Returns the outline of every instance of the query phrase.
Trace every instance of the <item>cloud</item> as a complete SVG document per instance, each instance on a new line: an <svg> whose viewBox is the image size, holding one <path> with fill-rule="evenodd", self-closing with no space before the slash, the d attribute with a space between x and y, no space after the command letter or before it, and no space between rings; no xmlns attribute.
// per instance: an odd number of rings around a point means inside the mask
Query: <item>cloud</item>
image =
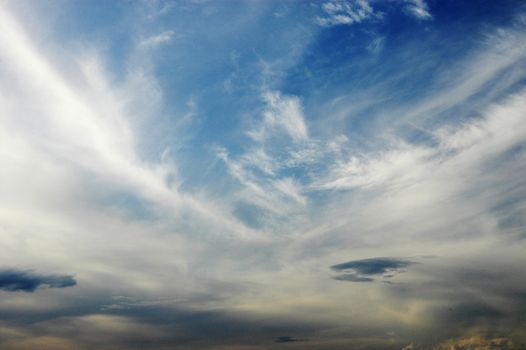
<svg viewBox="0 0 526 350"><path fill-rule="evenodd" d="M381 36L378 36L371 40L371 41L366 47L368 51L375 55L377 55L381 53L385 44L385 37Z"/></svg>
<svg viewBox="0 0 526 350"><path fill-rule="evenodd" d="M286 343L295 342L299 341L299 340L293 337L289 336L281 336L275 339L276 344L277 343Z"/></svg>
<svg viewBox="0 0 526 350"><path fill-rule="evenodd" d="M415 263L404 259L392 258L371 258L369 259L355 260L331 266L331 269L338 271L347 271L349 270L354 271L360 274L369 275L383 274L387 272L398 271L403 268L407 267Z"/></svg>
<svg viewBox="0 0 526 350"><path fill-rule="evenodd" d="M332 278L335 280L343 281L358 282L370 282L374 281L374 279L369 277L366 277L351 273L347 273L339 275L338 275Z"/></svg>
<svg viewBox="0 0 526 350"><path fill-rule="evenodd" d="M140 40L139 46L145 48L153 48L163 44L165 44L171 41L174 35L174 31L172 30L167 30L157 35L146 38L141 41Z"/></svg>
<svg viewBox="0 0 526 350"><path fill-rule="evenodd" d="M48 318L47 329L28 326L30 336L46 333L72 338L82 347L163 348L236 348L235 344L255 344L254 333L269 346L283 334L328 336L313 346L320 349L364 348L369 344L343 344L379 332L388 349L397 345L383 333L392 327L403 344L410 338L397 330L443 329L446 323L456 327L462 318L493 320L506 317L497 306L477 303L462 308L455 298L453 317L428 321L436 309L461 293L504 305L518 315L508 279L499 294L488 293L489 278L471 273L460 274L462 279L434 274L425 266L402 266L414 262L393 257L347 261L349 252L360 250L364 256L413 256L420 253L472 256L480 247L492 245L486 256L507 255L509 247L523 248L522 243L504 244L510 230L523 231L524 193L524 150L515 147L524 140L522 94L461 123L457 120L424 129L435 141L425 145L402 142L390 126L407 114L412 121L463 103L503 71L493 69L516 61L523 54L490 55L493 59L473 62L492 71L479 81L480 69L447 61L448 70L466 70L455 79L437 74L430 84L435 90L427 95L411 94L410 103L390 109L382 95L372 101L378 107L363 117L352 115L341 129L327 133L323 126L333 127L332 112L316 109L334 94L347 93L328 80L314 78L324 73L296 67L316 83L315 94L283 81L261 94L256 80L244 75L254 89L245 91L256 105L247 110L243 94L228 114L202 100L203 120L212 121L218 132L240 137L220 140L208 128L196 142L183 147L190 166L161 157L142 158L144 142L164 144L164 138L176 142L177 136L165 130L154 135L133 128L136 111L121 98L156 80L119 56L125 71L139 72L141 78L133 88L117 84L123 77L105 73L98 61L83 66L82 74L76 74L74 63L86 57L74 57L65 67L44 55L53 45L31 45L33 36L20 37L9 21L0 21L4 34L0 33L3 73L0 82L0 153L1 157L0 234L5 248L1 257L15 266L38 266L47 272L66 265L83 277L74 302L39 298L63 293L6 293L0 304L0 314L10 308L12 317L35 319L20 311L45 306L38 319ZM90 295L124 293L149 297L177 296L177 301L153 311L146 301L133 312L124 303L103 309ZM218 153L220 157L198 189L183 185L200 176L198 163L207 163L195 149L211 142L228 145ZM201 82L188 86L180 76L166 105L177 104L180 91L192 93ZM375 119L379 110L393 111L394 117L370 129L360 127ZM255 318L232 319L205 310L249 311ZM380 283L368 283L409 270L402 281L387 289ZM345 56L354 73L348 83L361 87L363 80L352 56ZM298 320L329 322L331 326L315 325L301 333L293 327ZM154 214L145 219L127 211L142 205ZM327 283L327 266L334 264L335 280L366 283ZM244 232L256 233L265 243L243 241ZM504 204L512 195L519 198L512 215ZM380 40L369 49L381 55L394 45L383 47ZM471 263L444 259L449 270ZM381 86L384 72L380 69L369 72ZM358 144L365 139L379 142L366 150ZM483 269L506 272L484 259ZM193 23L191 11L181 2L181 11ZM510 83L524 76L518 70L508 76ZM188 55L204 68L196 54L188 45ZM92 315L79 315L89 301ZM159 123L157 114L153 113L145 124ZM509 265L519 265L524 258L509 258ZM423 59L418 53L406 57L412 62ZM389 59L381 64L400 72ZM160 96L164 84L151 84ZM215 45L205 45L214 59ZM248 51L241 48L240 66ZM409 93L403 86L392 94ZM248 33L241 25L233 33ZM177 124L177 112L167 119ZM170 70L180 65L169 59ZM60 52L67 56L66 40ZM342 80L348 69L340 66ZM486 286L479 289L471 278ZM202 31L215 35L214 27ZM163 76L165 67L154 67ZM261 29L259 19L250 23ZM208 194L208 186L220 190ZM175 310L175 303L188 313ZM255 43L260 39L247 35Z"/></svg>
<svg viewBox="0 0 526 350"><path fill-rule="evenodd" d="M346 160L338 160L321 183L313 183L313 187L324 189L351 189L356 188L367 189L380 187L396 189L417 184L422 180L430 181L434 178L447 186L447 182L442 179L435 178L442 172L435 171L439 168L446 172L456 163L468 171L475 171L488 161L513 150L517 150L517 155L522 154L519 145L523 142L526 132L520 125L520 113L523 103L522 97L526 91L520 91L484 112L483 117L471 120L462 124L450 124L427 132L436 143L428 145L412 144L399 139L395 140L385 152L371 153L364 155L352 155ZM487 145L493 143L496 149L490 150ZM473 149L479 149L478 154ZM493 171L499 171L497 166Z"/></svg>
<svg viewBox="0 0 526 350"><path fill-rule="evenodd" d="M73 310L67 315L30 315L31 322L25 326L23 337L13 337L12 341L19 341L43 334L55 337L60 337L75 344L76 348L143 349L146 342L149 349L218 349L218 344L227 349L234 349L256 343L266 345L265 349L271 349L278 343L291 343L302 342L318 328L323 325L315 322L300 320L289 320L268 315L263 318L248 313L215 311L202 311L189 309L179 301L175 303L132 305L125 305L121 308L106 309L102 313L100 309L82 310ZM14 322L5 322L5 316L0 327L0 349L11 349L5 345L9 339L2 334L2 329L6 324L20 327ZM28 346L22 349L34 349L39 347ZM81 301L90 301L84 295ZM283 334L293 334L296 336L283 336Z"/></svg>
<svg viewBox="0 0 526 350"><path fill-rule="evenodd" d="M152 22L158 19L171 14L177 5L175 0L140 0L137 5L138 6L140 15L147 20Z"/></svg>
<svg viewBox="0 0 526 350"><path fill-rule="evenodd" d="M322 8L326 15L316 18L319 25L324 26L347 25L351 25L355 23L359 23L369 18L373 15L373 9L367 0L352 0L350 1L341 0L331 1L322 4Z"/></svg>
<svg viewBox="0 0 526 350"><path fill-rule="evenodd" d="M246 232L246 228L222 209L212 209L213 204L208 200L201 200L191 194L181 195L177 186L171 186L178 180L175 162L171 159L148 160L143 157L139 148L141 133L136 127L137 110L132 108L136 86L117 86L108 82L107 75L96 55L86 54L70 57L73 73L62 71L59 64L51 60L33 44L17 21L4 9L0 7L0 18L3 25L0 35L0 41L6 49L2 53L2 65L9 68L9 73L1 76L0 85L3 89L14 80L18 82L16 92L2 98L0 109L6 117L1 119L0 142L5 154L17 154L16 159L6 157L2 170L16 182L16 186L3 188L2 198L18 198L23 209L11 210L12 214L33 209L42 214L39 201L21 202L31 190L18 173L32 173L23 169L27 166L43 170L33 193L37 197L53 196L68 199L78 204L71 196L80 195L80 191L64 186L57 186L58 183L85 183L97 178L99 189L105 186L112 187L108 195L118 192L131 192L140 199L151 204L160 212L173 214L175 208L184 208L199 218L199 223L207 215L214 223L225 220L225 227L234 234ZM139 84L156 86L155 78L132 65L128 70L131 75L138 74L143 76ZM79 206L65 204L68 210L46 207L47 215L56 215L67 221L67 212ZM95 212L99 196L99 192L89 194ZM15 139L6 137L11 132L20 136ZM19 101L34 100L30 107ZM63 166L56 167L56 159L61 159ZM164 40L172 34L166 33L159 37ZM153 117L142 115L143 110L139 110L140 118Z"/></svg>
<svg viewBox="0 0 526 350"><path fill-rule="evenodd" d="M339 25L351 25L365 21L378 16L375 12L371 4L368 0L336 0L326 2L321 5L324 15L316 17L317 23L321 26L327 27ZM423 0L406 0L401 3L403 9L410 15L420 20L429 20L433 18L429 10L428 4Z"/></svg>
<svg viewBox="0 0 526 350"><path fill-rule="evenodd" d="M406 0L407 5L405 7L406 11L410 14L416 18L420 20L427 20L432 19L432 16L429 10L427 3L423 0Z"/></svg>
<svg viewBox="0 0 526 350"><path fill-rule="evenodd" d="M415 262L404 259L380 257L381 258L372 258L368 259L354 260L331 266L331 269L338 272L342 272L344 273L332 278L336 280L356 282L371 282L375 280L369 276L380 275L388 273L384 278L389 278L393 277L393 273L400 273L405 271L404 269L415 263Z"/></svg>
<svg viewBox="0 0 526 350"><path fill-rule="evenodd" d="M433 348L433 350L449 350L453 349L457 350L500 350L517 349L509 338L505 337L487 337L479 335L474 335L461 338L453 339L448 340L440 344Z"/></svg>
<svg viewBox="0 0 526 350"><path fill-rule="evenodd" d="M306 157L298 153L313 147L316 154L316 146L312 147L302 105L300 99L295 96L285 95L278 91L270 90L264 90L261 96L262 107L260 120L246 132L251 141L244 146L245 151L239 155L234 157L224 148L218 148L216 155L225 163L232 178L238 181L241 186L237 196L237 200L244 203L250 203L266 211L274 213L274 218L286 218L289 213L296 212L307 205L307 199L303 192L303 184L293 177L283 176L283 172L287 169L295 166Z"/></svg>
<svg viewBox="0 0 526 350"><path fill-rule="evenodd" d="M300 101L296 96L283 96L280 92L267 90L263 93L262 97L266 105L263 115L264 119L261 129L255 133L251 133L256 139L269 137L274 132L284 131L294 142L303 141L308 139L308 132Z"/></svg>
<svg viewBox="0 0 526 350"><path fill-rule="evenodd" d="M43 275L28 271L23 271L11 269L0 270L0 290L12 292L20 291L29 292L34 292L38 287L45 286L49 288L64 288L74 286L78 283L76 281L72 276L66 275Z"/></svg>

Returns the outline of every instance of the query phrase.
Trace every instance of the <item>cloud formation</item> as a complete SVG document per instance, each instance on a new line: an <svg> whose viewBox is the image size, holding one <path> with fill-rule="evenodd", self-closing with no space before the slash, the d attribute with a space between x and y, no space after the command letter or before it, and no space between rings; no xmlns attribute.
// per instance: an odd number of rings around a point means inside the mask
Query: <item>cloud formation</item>
<svg viewBox="0 0 526 350"><path fill-rule="evenodd" d="M299 340L293 337L289 336L281 336L275 339L276 344L277 343L288 343L295 342L299 341Z"/></svg>
<svg viewBox="0 0 526 350"><path fill-rule="evenodd" d="M492 337L476 335L471 336L458 339L452 339L445 342L433 348L433 350L448 350L452 349L459 350L500 350L517 349L513 346L513 342L509 338L505 337Z"/></svg>
<svg viewBox="0 0 526 350"><path fill-rule="evenodd" d="M170 30L167 30L157 35L146 38L141 41L140 40L139 46L145 48L153 48L163 44L169 43L172 39L174 35L174 31Z"/></svg>
<svg viewBox="0 0 526 350"><path fill-rule="evenodd" d="M23 291L24 292L33 292L37 289L44 286L50 288L63 288L75 286L77 283L73 276L65 275L49 275L39 274L34 272L11 269L0 270L0 290L11 292Z"/></svg>
<svg viewBox="0 0 526 350"><path fill-rule="evenodd" d="M331 270L343 273L332 278L336 280L356 282L371 282L375 280L368 276L383 275L387 278L391 278L395 274L405 272L406 268L415 263L415 262L404 259L396 258L381 257L377 258L354 260L331 266Z"/></svg>
<svg viewBox="0 0 526 350"><path fill-rule="evenodd" d="M372 2L368 0L334 0L325 2L320 6L323 12L323 16L317 16L316 21L321 26L328 27L342 25L349 25L358 24L365 21L375 19L382 20L384 15L383 11L378 9L382 3ZM433 19L433 17L429 10L429 6L425 0L403 0L394 4L399 7L409 15L421 21ZM372 8L375 4L377 8Z"/></svg>
<svg viewBox="0 0 526 350"><path fill-rule="evenodd" d="M407 5L406 6L406 10L412 15L416 18L420 20L427 20L432 19L432 16L429 10L427 3L423 0L406 0Z"/></svg>
<svg viewBox="0 0 526 350"><path fill-rule="evenodd" d="M524 123L526 60L524 8L511 1L498 5L485 1L329 1L319 2L245 1L232 6L221 2L144 0L127 6L117 3L64 2L60 9L44 1L0 1L0 263L4 266L38 266L40 271L60 271L65 265L82 280L74 289L75 277L16 270L1 270L0 339L1 349L207 349L271 350L278 346L317 350L394 349L413 343L415 348L468 347L469 334L492 334L485 340L508 336L519 348L526 343L524 290L526 187L526 128ZM481 340L479 346L498 346Z"/></svg>
<svg viewBox="0 0 526 350"><path fill-rule="evenodd" d="M317 22L323 26L346 25L351 25L355 23L359 23L369 18L373 15L373 9L368 0L353 0L349 1L345 0L337 0L323 3L322 8L325 13L324 16L317 17Z"/></svg>

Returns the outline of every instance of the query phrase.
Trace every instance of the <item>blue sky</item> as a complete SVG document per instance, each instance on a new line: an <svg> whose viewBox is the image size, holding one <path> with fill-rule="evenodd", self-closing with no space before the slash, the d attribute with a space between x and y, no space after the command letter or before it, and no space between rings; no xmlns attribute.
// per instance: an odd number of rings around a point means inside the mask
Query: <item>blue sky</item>
<svg viewBox="0 0 526 350"><path fill-rule="evenodd" d="M526 226L526 7L521 1L373 0L270 1L144 0L128 1L2 0L0 8L0 349L224 349L253 350L288 348L320 350L357 349L519 349L526 346L525 252Z"/></svg>

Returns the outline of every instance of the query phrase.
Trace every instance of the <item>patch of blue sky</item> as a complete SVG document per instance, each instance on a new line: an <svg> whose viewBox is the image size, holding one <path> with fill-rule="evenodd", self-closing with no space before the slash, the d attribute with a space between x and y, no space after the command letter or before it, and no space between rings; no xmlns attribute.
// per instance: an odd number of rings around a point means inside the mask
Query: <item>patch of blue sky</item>
<svg viewBox="0 0 526 350"><path fill-rule="evenodd" d="M112 78L118 80L126 74L128 57L134 46L134 37L130 31L134 29L133 18L130 13L130 4L124 1L92 1L80 0L75 2L59 0L48 3L31 1L21 1L28 10L46 14L49 18L53 18L53 34L61 40L62 45L76 47L80 49L92 49L94 45L104 58L107 71L112 73ZM88 44L92 47L82 47Z"/></svg>
<svg viewBox="0 0 526 350"><path fill-rule="evenodd" d="M266 221L266 216L269 216L269 213L265 210L255 205L245 202L241 201L236 204L233 213L237 218L243 222L248 226L255 229L260 229L264 228Z"/></svg>
<svg viewBox="0 0 526 350"><path fill-rule="evenodd" d="M346 116L350 124L346 126L346 130L355 134L363 134L362 123L369 124L375 120L375 116L389 114L380 112L384 109L390 110L392 106L409 105L416 103L424 97L435 92L437 86L451 84L451 71L458 71L460 65L484 45L485 31L500 23L505 16L509 21L514 17L511 11L499 11L497 15L490 11L474 11L469 4L460 2L446 3L440 5L440 12L435 14L432 20L424 23L416 21L402 13L393 11L386 15L382 21L366 22L349 26L336 26L327 28L321 32L317 39L305 52L301 62L289 72L287 81L283 85L284 91L304 97L305 109L312 112L307 114L318 118L324 122L329 114L337 114L338 109L326 110L328 101L337 106L340 101L350 100L348 104L353 104ZM373 54L370 50L370 45L378 38L382 38L382 47ZM486 16L483 20L487 26L480 27L481 14ZM391 114L392 118L399 117Z"/></svg>
<svg viewBox="0 0 526 350"><path fill-rule="evenodd" d="M262 105L260 95L264 86L263 70L265 64L282 58L288 53L293 34L281 35L288 32L288 27L275 28L276 23L266 23L270 20L258 9L246 16L248 3L244 3L239 6L221 4L217 6L217 10L204 18L187 23L178 24L174 30L181 26L192 35L179 39L158 58L156 71L162 86L168 91L166 99L180 105L185 100L194 99L199 106L199 110L206 119L206 123L199 126L199 136L212 143L220 141L233 153L237 153L238 142L244 138L236 137L247 118L256 118L254 112ZM270 28L275 33L262 32L260 28ZM178 23L176 18L173 23Z"/></svg>
<svg viewBox="0 0 526 350"><path fill-rule="evenodd" d="M235 160L254 146L246 131L261 121L265 105L261 95L267 90L280 91L286 96L299 96L310 135L322 144L327 143L337 134L347 135L350 147L358 153L386 148L385 129L411 143L431 145L436 143L419 114L404 123L400 117L414 105L451 83L451 73L463 69L460 65L485 43L481 41L484 36L482 22L489 28L512 18L516 2L504 2L500 5L485 3L473 6L466 2L445 2L438 6L429 1L433 14L432 20L422 21L411 16L400 6L391 2L374 2L374 15L351 25L320 26L315 20L322 12L321 3L289 2L212 2L197 4L191 2L147 1L136 3L79 1L74 4L63 2L69 16L61 16L57 29L69 28L61 35L66 39L103 43L108 67L116 80L125 80L130 68L130 54L140 49L141 43L157 38L159 45L143 48L145 58L151 61L151 72L164 96L158 114L144 126L140 155L155 161L165 149L172 149L182 176L183 189L206 187L211 191L225 185L225 169L217 161L216 147L224 147ZM309 163L275 169L275 178L291 177L307 183L318 169L326 165ZM480 96L476 96L437 114L433 122L454 115L452 122L457 123L465 116L473 116ZM269 151L278 159L285 158L288 144L275 138ZM168 35L164 41L159 38L164 33ZM236 182L228 180L228 189ZM256 177L265 177L256 170Z"/></svg>

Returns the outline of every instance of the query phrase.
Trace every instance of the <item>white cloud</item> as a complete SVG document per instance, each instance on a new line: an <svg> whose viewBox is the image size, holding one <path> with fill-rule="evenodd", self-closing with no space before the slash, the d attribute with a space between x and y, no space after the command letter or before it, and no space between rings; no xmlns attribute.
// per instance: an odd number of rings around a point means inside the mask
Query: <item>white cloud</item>
<svg viewBox="0 0 526 350"><path fill-rule="evenodd" d="M283 217L297 210L297 204L304 205L306 200L300 193L301 191L300 186L290 179L281 179L272 172L265 172L266 167L265 163L276 161L269 158L262 161L258 158L257 153L260 149L255 152L250 152L242 156L239 160L231 159L228 153L225 149L219 149L217 153L218 157L227 165L230 175L240 183L241 187L234 198L257 206L274 214L276 218ZM256 168L264 171L262 175L255 173L253 168Z"/></svg>
<svg viewBox="0 0 526 350"><path fill-rule="evenodd" d="M334 166L326 179L315 185L325 189L352 189L349 195L335 201L320 216L318 225L313 224L306 234L299 236L296 251L301 252L306 250L315 255L326 246L336 249L332 242L338 242L338 246L369 247L392 249L411 240L414 250L423 249L438 255L451 254L448 247L458 245L457 240L460 236L466 241L462 244L467 251L482 246L491 246L505 235L512 237L520 231L515 227L501 228L495 209L504 203L509 203L510 197L523 196L526 192L526 181L519 175L526 172L525 152L517 151L526 139L526 127L522 124L523 112L526 107L526 91L522 91L487 110L481 119L460 126L435 130L440 143L433 147L401 144L386 152L353 157ZM429 247L429 242L436 242L437 248ZM515 207L519 213L522 207L520 202ZM423 244L419 249L417 241Z"/></svg>
<svg viewBox="0 0 526 350"><path fill-rule="evenodd" d="M258 141L263 141L267 138L272 137L281 132L285 132L294 142L304 141L308 139L308 131L300 102L298 98L293 96L283 96L280 92L266 90L261 97L266 104L263 114L263 120L260 127L250 131L248 134L254 139Z"/></svg>
<svg viewBox="0 0 526 350"><path fill-rule="evenodd" d="M210 289L215 310L229 308L279 315L309 316L342 323L385 320L417 324L418 308L425 309L420 302L396 309L378 286L365 291L362 286L345 287L328 279L327 268L332 264L350 259L357 254L380 256L423 254L474 254L502 232L492 209L513 194L526 194L524 178L526 159L519 146L526 140L524 119L526 95L524 91L484 110L479 119L468 119L464 125L450 123L428 131L438 143L419 147L392 136L384 148L357 153L351 136L319 133L306 119L300 98L266 90L262 95L263 106L256 123L249 127L250 143L237 153L221 148L216 152L239 187L219 198L206 193L188 193L179 188L179 164L165 155L160 162L142 159L139 151L141 134L136 128L131 100L146 86L151 106L140 111L149 114L162 99L162 91L147 71L132 68L133 75L124 86L112 85L98 59L73 56L71 62L79 62L74 79L37 49L9 15L0 11L0 45L3 72L0 78L0 232L2 247L0 263L32 268L36 262L45 269L71 268L83 286L133 294L186 297ZM501 47L500 55L488 50L461 68L466 72L453 79L444 76L447 88L397 112L412 121L459 104L525 56L514 38ZM262 208L265 223L259 231L251 229L231 215L233 206L241 201ZM136 325L127 319L87 316L78 320L85 328L97 322L118 329L129 327L135 332ZM350 16L341 2L331 2L324 11L335 14L334 21L365 21L369 12ZM223 292L210 286L214 280L226 284L251 283L250 291ZM0 302L0 306L33 308L43 301L14 298ZM154 217L145 219L126 214L126 210L142 210ZM56 308L62 301L48 296L45 308ZM123 193L133 198L122 205L114 199ZM133 208L134 197L146 208ZM347 19L337 17L342 10ZM523 75L509 79L510 84Z"/></svg>
<svg viewBox="0 0 526 350"><path fill-rule="evenodd" d="M155 271L160 266L169 266L180 279L185 279L184 271L199 260L191 257L197 248L187 237L199 231L204 237L216 236L226 244L234 236L239 243L255 233L210 198L202 199L199 194L182 193L175 184L179 183L176 162L165 157L159 162L143 160L138 151L140 133L135 128L134 112L130 112L129 100L134 98L133 85L111 85L98 59L93 56L73 55L67 57L73 68L65 70L48 59L45 52L39 51L5 8L0 8L0 38L3 73L0 78L0 144L0 238L11 247L2 256L0 264L25 268L39 267L52 270L71 269L89 284L97 284L96 276L122 276L115 284L115 288L132 281L132 289L150 291L160 289ZM126 210L142 210L152 218L130 215ZM144 75L140 78L148 86L156 86L152 77ZM119 195L137 200L118 205ZM132 261L139 262L136 268L129 269Z"/></svg>
<svg viewBox="0 0 526 350"><path fill-rule="evenodd" d="M322 9L325 15L316 17L316 20L319 25L328 27L338 25L351 25L363 22L367 20L371 19L380 15L379 13L375 13L371 3L367 0L332 0L322 4ZM403 8L407 13L419 20L431 20L433 17L429 10L428 4L423 0L404 0L402 1Z"/></svg>
<svg viewBox="0 0 526 350"><path fill-rule="evenodd" d="M172 30L167 30L157 35L151 36L144 39L140 41L139 46L139 47L148 48L153 48L170 42L174 36L174 31Z"/></svg>
<svg viewBox="0 0 526 350"><path fill-rule="evenodd" d="M323 26L346 25L350 25L355 23L359 23L373 16L373 9L367 0L353 0L351 1L338 0L334 1L330 1L322 4L322 8L325 13L324 17L317 17L317 23Z"/></svg>
<svg viewBox="0 0 526 350"><path fill-rule="evenodd" d="M438 168L447 166L456 163L455 159L463 159L463 167L475 169L491 157L501 154L526 139L526 129L521 125L522 115L521 111L526 107L524 101L526 93L524 92L512 98L504 104L492 107L487 113L487 117L456 128L451 126L438 129L434 132L435 136L440 142L437 147L416 146L403 143L392 146L390 150L382 153L377 156L371 155L360 157L352 156L349 160L336 165L324 183L317 185L322 188L367 188L371 186L410 186L436 173ZM468 158L468 154L474 158Z"/></svg>
<svg viewBox="0 0 526 350"><path fill-rule="evenodd" d="M376 158L372 157L359 157L353 156L346 162L339 162L336 166L332 168L329 178L322 183L314 185L314 188L336 189L367 188L380 185L383 186L390 184L402 183L406 184L418 180L422 160L432 156L431 152L423 148L412 147L407 145L399 149L388 151Z"/></svg>
<svg viewBox="0 0 526 350"><path fill-rule="evenodd" d="M285 178L279 173L285 169L307 161L312 152L318 153L317 146L310 142L308 131L300 100L294 96L284 96L280 92L265 90L261 97L264 104L260 121L247 132L252 142L247 146L246 151L236 158L231 158L225 149L220 149L217 153L218 157L227 165L230 175L238 181L242 188L235 195L236 200L251 203L273 214L275 220L286 220L289 215L299 212L307 203L307 199L302 193L302 185L291 178ZM301 150L312 150L306 153Z"/></svg>
<svg viewBox="0 0 526 350"><path fill-rule="evenodd" d="M429 9L427 3L423 0L406 0L407 5L406 6L406 10L413 16L420 20L428 20L433 18L431 17L433 17L429 11Z"/></svg>

